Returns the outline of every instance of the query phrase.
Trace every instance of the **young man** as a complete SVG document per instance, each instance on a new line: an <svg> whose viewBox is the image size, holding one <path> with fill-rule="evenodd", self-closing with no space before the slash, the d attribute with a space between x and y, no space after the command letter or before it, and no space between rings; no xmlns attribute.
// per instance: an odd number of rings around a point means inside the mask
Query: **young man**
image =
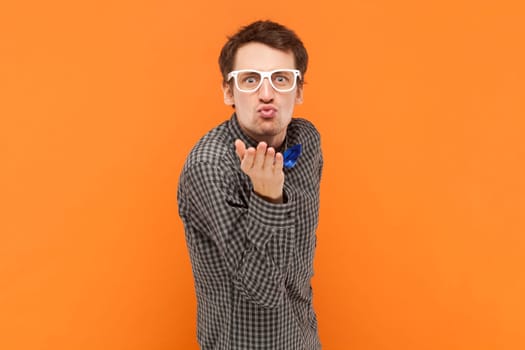
<svg viewBox="0 0 525 350"><path fill-rule="evenodd" d="M228 40L220 54L219 63L223 78L224 102L235 107L232 117L209 132L199 141L188 156L180 177L178 192L179 213L184 223L186 239L193 270L198 307L197 314L197 338L202 350L254 350L258 349L277 350L320 349L316 317L312 304L311 278L319 210L319 188L322 166L319 134L313 125L304 119L292 118L295 105L302 102L304 75L307 67L308 55L301 41L294 32L279 24L269 21L258 21L243 28ZM297 160L284 159L292 145L303 149Z"/></svg>

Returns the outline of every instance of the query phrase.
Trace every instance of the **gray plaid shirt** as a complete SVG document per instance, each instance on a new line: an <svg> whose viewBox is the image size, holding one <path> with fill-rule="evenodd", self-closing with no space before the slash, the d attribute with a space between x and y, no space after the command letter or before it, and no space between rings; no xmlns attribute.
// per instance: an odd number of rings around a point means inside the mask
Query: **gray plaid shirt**
<svg viewBox="0 0 525 350"><path fill-rule="evenodd" d="M271 204L253 193L250 179L240 170L240 163L233 142L238 138L253 147L258 143L243 134L234 113L231 119L214 128L201 139L189 154L180 177L178 191L179 213L184 223L186 239L192 265L197 299L197 338L202 350L309 350L320 349L316 316L312 306L312 293L310 281L312 274L319 206L319 185L323 164L318 131L305 119L293 118L287 130L286 145L302 144L303 152L294 168L285 169L284 204Z"/></svg>

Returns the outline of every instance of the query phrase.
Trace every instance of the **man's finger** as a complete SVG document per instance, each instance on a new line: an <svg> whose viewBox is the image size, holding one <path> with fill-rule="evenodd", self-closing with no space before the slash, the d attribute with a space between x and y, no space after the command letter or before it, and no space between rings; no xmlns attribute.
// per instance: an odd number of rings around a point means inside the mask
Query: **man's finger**
<svg viewBox="0 0 525 350"><path fill-rule="evenodd" d="M266 156L267 144L264 142L260 142L257 147L257 148L253 165L254 168L258 169L262 169L264 165L265 157Z"/></svg>
<svg viewBox="0 0 525 350"><path fill-rule="evenodd" d="M273 147L269 147L266 152L265 158L263 166L264 169L272 169L274 165L275 157L275 150Z"/></svg>
<svg viewBox="0 0 525 350"><path fill-rule="evenodd" d="M283 168L284 162L284 158L282 154L283 153L277 152L275 156L274 169L275 170L281 171Z"/></svg>
<svg viewBox="0 0 525 350"><path fill-rule="evenodd" d="M244 172L248 172L254 165L254 161L256 153L256 152L255 148L251 147L250 147L245 151L243 159L241 161L241 168Z"/></svg>

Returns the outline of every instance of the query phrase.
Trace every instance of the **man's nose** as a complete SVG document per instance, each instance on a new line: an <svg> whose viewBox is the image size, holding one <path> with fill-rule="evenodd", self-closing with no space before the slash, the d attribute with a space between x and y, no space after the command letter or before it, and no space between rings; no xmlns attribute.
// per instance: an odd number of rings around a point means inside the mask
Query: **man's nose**
<svg viewBox="0 0 525 350"><path fill-rule="evenodd" d="M261 86L259 90L259 97L261 100L265 100L265 101L273 99L275 93L273 87L272 87L268 78L264 78L262 82Z"/></svg>

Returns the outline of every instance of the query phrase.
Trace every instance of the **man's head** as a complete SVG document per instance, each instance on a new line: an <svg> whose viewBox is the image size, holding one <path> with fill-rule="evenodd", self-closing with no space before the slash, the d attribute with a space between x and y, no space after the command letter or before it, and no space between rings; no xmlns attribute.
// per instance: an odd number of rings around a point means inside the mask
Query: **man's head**
<svg viewBox="0 0 525 350"><path fill-rule="evenodd" d="M308 61L308 55L301 41L294 32L279 24L269 21L257 21L243 28L229 39L222 49L219 59L219 63L223 78L224 102L235 107L240 126L245 133L257 141L264 141L275 147L281 144L286 134L286 128L291 120L295 104L302 103L303 83ZM258 71L245 74L245 70L251 70ZM268 75L276 70L275 74Z"/></svg>
<svg viewBox="0 0 525 350"><path fill-rule="evenodd" d="M295 60L295 68L299 70L302 78L297 82L302 86L308 63L308 54L300 38L291 30L280 24L270 21L257 21L242 28L234 35L228 38L229 39L222 49L219 58L219 64L223 79L224 84L228 83L227 79L228 73L234 70L234 63L237 52L240 47L251 42L258 42L278 50L292 52Z"/></svg>

